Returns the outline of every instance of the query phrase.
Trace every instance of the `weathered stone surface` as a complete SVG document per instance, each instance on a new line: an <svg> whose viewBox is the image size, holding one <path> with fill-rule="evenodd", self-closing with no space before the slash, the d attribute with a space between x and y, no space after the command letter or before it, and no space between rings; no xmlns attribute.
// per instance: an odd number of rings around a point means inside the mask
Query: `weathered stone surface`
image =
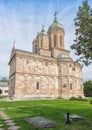
<svg viewBox="0 0 92 130"><path fill-rule="evenodd" d="M45 118L41 117L32 117L34 118L29 118L25 120L32 124L38 128L48 128L55 127L56 126L56 122L54 122Z"/></svg>

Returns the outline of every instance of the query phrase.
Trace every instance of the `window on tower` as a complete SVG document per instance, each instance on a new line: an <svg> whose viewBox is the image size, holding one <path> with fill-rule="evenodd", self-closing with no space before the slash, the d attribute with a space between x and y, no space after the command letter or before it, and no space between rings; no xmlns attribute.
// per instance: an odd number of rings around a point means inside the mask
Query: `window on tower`
<svg viewBox="0 0 92 130"><path fill-rule="evenodd" d="M62 48L62 36L60 36L60 45Z"/></svg>
<svg viewBox="0 0 92 130"><path fill-rule="evenodd" d="M35 45L35 53L37 53L37 45Z"/></svg>
<svg viewBox="0 0 92 130"><path fill-rule="evenodd" d="M57 38L56 34L54 34L54 47L56 47L56 44Z"/></svg>
<svg viewBox="0 0 92 130"><path fill-rule="evenodd" d="M43 43L43 39L41 39L41 48L43 45L42 46Z"/></svg>
<svg viewBox="0 0 92 130"><path fill-rule="evenodd" d="M49 47L51 50L51 36L49 39Z"/></svg>

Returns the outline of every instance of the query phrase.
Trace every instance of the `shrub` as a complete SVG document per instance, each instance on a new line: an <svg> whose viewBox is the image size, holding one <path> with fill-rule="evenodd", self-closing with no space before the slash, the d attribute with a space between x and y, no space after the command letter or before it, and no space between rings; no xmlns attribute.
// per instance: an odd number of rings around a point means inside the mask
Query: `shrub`
<svg viewBox="0 0 92 130"><path fill-rule="evenodd" d="M76 97L72 97L68 100L77 100L77 98Z"/></svg>
<svg viewBox="0 0 92 130"><path fill-rule="evenodd" d="M0 95L0 99L5 98L8 96Z"/></svg>
<svg viewBox="0 0 92 130"><path fill-rule="evenodd" d="M86 98L82 98L82 96L78 96L80 97L72 97L68 100L76 100L83 101L87 101L87 99Z"/></svg>
<svg viewBox="0 0 92 130"><path fill-rule="evenodd" d="M92 104L92 100L91 99L90 104Z"/></svg>

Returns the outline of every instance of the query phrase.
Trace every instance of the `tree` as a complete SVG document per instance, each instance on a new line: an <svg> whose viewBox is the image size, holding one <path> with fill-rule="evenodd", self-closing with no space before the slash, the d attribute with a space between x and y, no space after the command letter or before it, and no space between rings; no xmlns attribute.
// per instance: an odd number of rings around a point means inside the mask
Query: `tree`
<svg viewBox="0 0 92 130"><path fill-rule="evenodd" d="M84 0L86 1L82 2L82 6L79 6L79 11L77 13L77 17L74 19L75 23L75 28L76 26L75 33L76 37L74 41L75 43L71 46L72 47L70 48L75 50L75 54L79 56L80 57L76 60L83 63L86 65L86 66L92 63L92 9L88 3L88 0Z"/></svg>
<svg viewBox="0 0 92 130"><path fill-rule="evenodd" d="M87 80L84 84L84 95L87 96L91 96L92 98L92 81L90 79L88 82Z"/></svg>

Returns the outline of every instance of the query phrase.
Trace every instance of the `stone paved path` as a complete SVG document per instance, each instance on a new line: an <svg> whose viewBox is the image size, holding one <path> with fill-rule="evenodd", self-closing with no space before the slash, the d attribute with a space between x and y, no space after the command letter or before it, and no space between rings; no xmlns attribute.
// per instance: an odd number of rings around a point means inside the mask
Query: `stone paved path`
<svg viewBox="0 0 92 130"><path fill-rule="evenodd" d="M3 111L4 110L0 109L0 115L6 124L8 128L8 130L18 130L20 127L16 125L15 126L14 120L10 119ZM3 127L3 125L1 121L0 124L0 130L5 130L1 127Z"/></svg>

